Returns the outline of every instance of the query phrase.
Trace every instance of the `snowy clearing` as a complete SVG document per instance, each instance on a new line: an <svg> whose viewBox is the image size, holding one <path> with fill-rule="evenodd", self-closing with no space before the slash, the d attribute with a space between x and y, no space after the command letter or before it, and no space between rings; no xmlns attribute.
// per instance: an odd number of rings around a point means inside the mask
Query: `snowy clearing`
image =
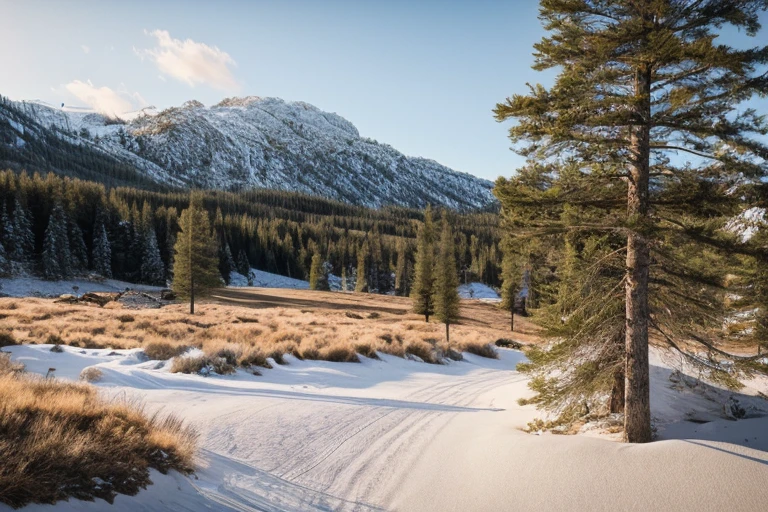
<svg viewBox="0 0 768 512"><path fill-rule="evenodd" d="M137 284L111 279L98 280L78 279L55 281L50 281L33 277L15 277L6 279L0 279L0 296L21 297L57 297L63 294L74 294L73 286L78 286L78 294L93 292L121 292L129 288L133 290L149 292L158 292L163 288L153 286Z"/></svg>
<svg viewBox="0 0 768 512"><path fill-rule="evenodd" d="M528 395L525 378L513 369L525 357L519 352L501 349L499 361L465 355L466 361L443 365L430 365L383 355L380 360L362 358L362 364L301 361L288 356L289 364L264 371L260 378L241 371L229 377L169 374L167 362L147 361L140 350L85 350L66 346L63 353L50 353L50 344L6 347L29 371L44 373L54 366L57 377L75 379L83 368L95 365L104 373L98 386L113 397L143 399L150 409L177 413L201 431L200 469L195 477L153 474L156 484L135 497L118 496L114 506L73 501L52 506L29 506L23 510L192 510L454 510L535 509L646 510L701 509L756 510L768 500L768 419L764 417L735 421L718 420L702 424L683 420L691 414L718 416L719 398L735 394L705 386L680 392L672 389L670 359L657 352L652 359L652 405L657 423L663 420L662 441L646 445L627 445L589 436L530 435L520 429L539 414L533 407L517 405L517 398ZM752 414L766 413L763 399L739 395L742 404L758 407ZM768 387L763 380L753 385Z"/></svg>
<svg viewBox="0 0 768 512"><path fill-rule="evenodd" d="M491 302L495 302L500 301L501 298L497 291L485 284L477 282L472 282L474 283L463 284L459 286L459 296L464 299L476 299L485 300Z"/></svg>

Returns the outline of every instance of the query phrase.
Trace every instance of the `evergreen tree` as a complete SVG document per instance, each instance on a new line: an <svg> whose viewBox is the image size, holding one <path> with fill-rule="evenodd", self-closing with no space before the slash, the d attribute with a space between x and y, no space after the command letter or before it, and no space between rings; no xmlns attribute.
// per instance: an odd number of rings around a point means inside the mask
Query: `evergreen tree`
<svg viewBox="0 0 768 512"><path fill-rule="evenodd" d="M714 284L708 269L694 268L680 254L703 254L703 244L723 251L725 246L717 230L722 216L732 215L738 198L728 192L741 180L759 180L766 175L765 157L768 148L751 134L767 133L765 121L753 109L737 110L739 103L766 92L768 77L762 69L768 48L737 50L715 41L721 26L729 24L754 36L760 28L758 13L767 7L765 0L640 1L636 2L586 2L582 0L542 0L540 16L549 35L536 44L536 70L557 68L559 75L551 89L534 85L528 95L516 95L496 107L496 120L516 119L509 133L516 150L533 161L513 181L499 180L496 190L507 219L526 228L525 236L540 236L565 229L585 231L585 238L608 232L620 237L618 254L623 254L625 271L609 290L624 286L625 439L630 442L651 441L648 335L651 328L673 345L672 336L688 337L689 330L711 326L713 317L693 309L712 302L679 301L682 288L701 294L691 281ZM685 162L675 155L683 154L694 161Z"/></svg>
<svg viewBox="0 0 768 512"><path fill-rule="evenodd" d="M434 228L432 219L431 208L428 206L424 214L424 223L420 226L417 237L416 259L414 267L415 272L410 295L413 302L413 311L418 314L424 315L426 323L434 312L433 294L434 288Z"/></svg>
<svg viewBox="0 0 768 512"><path fill-rule="evenodd" d="M203 207L202 197L201 193L193 192L190 198L189 207L182 212L179 222L181 230L178 235L174 250L174 274L172 288L179 296L190 300L190 314L194 314L195 298L205 296L215 287L220 286L221 282L218 266L218 251L216 241L211 229L209 215Z"/></svg>
<svg viewBox="0 0 768 512"><path fill-rule="evenodd" d="M88 255L82 231L74 220L70 220L69 225L69 242L71 250L72 260L72 267L74 271L81 272L85 271L88 267Z"/></svg>
<svg viewBox="0 0 768 512"><path fill-rule="evenodd" d="M156 234L154 228L150 226L146 231L144 240L142 245L143 249L141 271L142 281L147 284L163 286L165 283L165 270L158 245Z"/></svg>
<svg viewBox="0 0 768 512"><path fill-rule="evenodd" d="M10 257L9 253L11 249L17 247L19 242L14 230L14 225L8 211L7 204L3 212L2 218L0 218L0 245L4 246L2 254L5 258L5 264L9 266L10 270Z"/></svg>
<svg viewBox="0 0 768 512"><path fill-rule="evenodd" d="M245 249L241 249L238 256L237 265L237 272L247 277L250 272L250 263L247 256Z"/></svg>
<svg viewBox="0 0 768 512"><path fill-rule="evenodd" d="M8 255L2 242L0 242L0 277L6 277L10 275L12 270L11 263L10 258L9 260Z"/></svg>
<svg viewBox="0 0 768 512"><path fill-rule="evenodd" d="M92 267L95 272L105 278L111 278L112 274L111 261L112 261L111 248L102 214L97 214L97 220L94 228L92 248Z"/></svg>
<svg viewBox="0 0 768 512"><path fill-rule="evenodd" d="M219 271L226 284L229 284L231 272L238 270L234 262L229 244L225 239L219 246Z"/></svg>
<svg viewBox="0 0 768 512"><path fill-rule="evenodd" d="M368 291L368 281L367 276L368 272L366 262L368 255L367 245L363 245L357 252L357 264L355 278L355 292L362 293Z"/></svg>
<svg viewBox="0 0 768 512"><path fill-rule="evenodd" d="M457 322L459 317L458 272L456 265L454 235L447 217L447 212L443 212L442 229L439 248L434 269L434 289L433 293L434 313L438 320L446 325L446 341L450 342L450 325Z"/></svg>
<svg viewBox="0 0 768 512"><path fill-rule="evenodd" d="M401 296L408 296L408 264L406 250L406 243L404 239L400 238L397 243L397 263L395 269L395 287L396 295Z"/></svg>
<svg viewBox="0 0 768 512"><path fill-rule="evenodd" d="M53 280L65 279L71 275L72 271L72 260L67 229L68 221L63 208L60 203L56 203L51 213L44 237L44 245L42 261L43 265L43 274L46 279Z"/></svg>
<svg viewBox="0 0 768 512"><path fill-rule="evenodd" d="M10 252L11 258L20 262L27 262L32 259L35 248L35 238L32 227L32 220L28 210L24 208L17 197L14 204L13 224L14 240L13 248Z"/></svg>
<svg viewBox="0 0 768 512"><path fill-rule="evenodd" d="M319 253L316 252L313 256L311 263L309 282L309 286L311 290L320 290L329 291L328 270Z"/></svg>
<svg viewBox="0 0 768 512"><path fill-rule="evenodd" d="M519 256L513 251L513 241L507 239L507 246L503 253L502 268L502 273L501 300L500 307L510 312L510 330L514 332L514 317L520 283L522 278L522 273L519 264Z"/></svg>

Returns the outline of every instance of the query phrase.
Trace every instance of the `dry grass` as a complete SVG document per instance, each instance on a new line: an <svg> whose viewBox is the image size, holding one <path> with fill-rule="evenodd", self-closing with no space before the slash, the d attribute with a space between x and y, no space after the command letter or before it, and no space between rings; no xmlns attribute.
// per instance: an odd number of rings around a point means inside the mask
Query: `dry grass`
<svg viewBox="0 0 768 512"><path fill-rule="evenodd" d="M473 314L476 310L486 321L468 320L451 327L451 344L445 344L443 326L438 323L425 323L422 317L411 314L403 306L408 301L403 298L349 294L277 290L279 294L292 293L291 297L277 296L276 302L287 306L249 307L234 304L202 303L195 316L187 315L185 305L173 305L158 309L131 310L130 314L118 307L105 308L89 305L58 304L46 299L0 299L0 314L3 318L3 329L0 333L0 343L48 343L90 348L128 349L141 347L151 360L166 360L174 358L191 348L201 349L208 361L203 367L222 357L229 366L248 368L285 364L287 353L299 359L356 362L362 357L375 358L382 353L404 358L411 354L429 363L439 363L446 359L460 359L462 350L490 358L498 356L488 344L509 334L494 322L505 317L488 304L461 305ZM318 295L323 297L307 308L308 300ZM363 301L357 310L352 299ZM515 333L515 339L529 337Z"/></svg>
<svg viewBox="0 0 768 512"><path fill-rule="evenodd" d="M88 382L92 383L100 381L104 373L99 369L95 367L85 367L81 372L78 379Z"/></svg>
<svg viewBox="0 0 768 512"><path fill-rule="evenodd" d="M86 499L102 498L111 503L116 494L133 495L150 483L149 468L165 473L172 468L188 474L192 469L197 435L173 416L147 415L139 404L127 402L109 402L99 397L95 388L88 384L71 383L7 372L0 376L0 501L16 508L30 503L50 503L69 498ZM0 356L0 369L4 358Z"/></svg>

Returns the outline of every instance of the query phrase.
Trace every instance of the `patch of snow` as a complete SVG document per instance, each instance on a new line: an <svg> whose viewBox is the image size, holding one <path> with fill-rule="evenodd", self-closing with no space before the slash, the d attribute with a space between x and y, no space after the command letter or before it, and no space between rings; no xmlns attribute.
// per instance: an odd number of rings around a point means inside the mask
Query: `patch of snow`
<svg viewBox="0 0 768 512"><path fill-rule="evenodd" d="M63 294L74 294L73 286L78 286L78 295L90 292L121 292L129 288L133 290L149 292L158 292L164 288L154 286L130 283L112 279L97 280L81 279L75 279L55 281L50 281L33 277L16 277L12 278L0 278L0 293L12 297L57 297Z"/></svg>
<svg viewBox="0 0 768 512"><path fill-rule="evenodd" d="M274 288L301 289L309 289L309 282L263 271L251 268L250 273L250 281L253 287ZM249 279L236 272L232 272L230 276L230 287L245 287L249 286Z"/></svg>
<svg viewBox="0 0 768 512"><path fill-rule="evenodd" d="M478 299L493 302L501 301L501 298L497 291L489 286L478 282L473 282L466 284L461 284L459 287L459 297L466 299Z"/></svg>

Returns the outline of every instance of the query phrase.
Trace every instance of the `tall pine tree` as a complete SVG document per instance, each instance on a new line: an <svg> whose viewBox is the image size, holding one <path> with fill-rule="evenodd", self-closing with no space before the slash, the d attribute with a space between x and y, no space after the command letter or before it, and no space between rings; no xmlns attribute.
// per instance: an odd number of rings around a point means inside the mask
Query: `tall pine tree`
<svg viewBox="0 0 768 512"><path fill-rule="evenodd" d="M211 229L208 213L203 207L202 195L194 191L190 197L189 207L182 212L179 221L181 230L178 234L174 250L174 274L172 288L180 297L190 299L190 314L194 314L195 297L204 297L214 288L220 286L221 280L218 268L218 250L215 237Z"/></svg>
<svg viewBox="0 0 768 512"><path fill-rule="evenodd" d="M427 206L424 215L424 223L419 227L414 268L415 272L410 295L413 302L413 312L425 316L425 321L429 322L429 318L434 312L433 292L434 288L434 263L435 255L434 242L435 236L431 210L431 206Z"/></svg>
<svg viewBox="0 0 768 512"><path fill-rule="evenodd" d="M150 226L145 230L144 240L142 246L143 250L142 257L141 272L142 282L153 285L165 285L165 269L160 252L154 227Z"/></svg>
<svg viewBox="0 0 768 512"><path fill-rule="evenodd" d="M112 278L112 260L111 249L102 213L97 213L97 218L93 233L92 254L92 269L98 274L105 278Z"/></svg>
<svg viewBox="0 0 768 512"><path fill-rule="evenodd" d="M582 0L541 0L540 16L549 35L535 45L536 70L557 69L559 74L552 88L535 85L527 95L515 95L495 108L497 120L517 120L509 134L518 152L536 162L509 183L501 179L496 190L505 210L526 219L528 228L542 235L557 229L584 230L589 237L605 231L620 236L625 270L616 285L624 287L625 439L630 442L651 441L648 339L651 328L670 341L672 335L686 335L679 307L692 308L694 301L682 303L676 295L652 284L665 282L680 287L693 280L705 282L710 278L678 257L684 244L724 248L717 231L720 217L734 213L734 197L728 192L740 180L758 180L767 174L765 160L768 148L751 134L767 133L766 123L753 109L739 107L742 102L768 90L768 77L761 68L768 60L768 47L739 50L715 41L723 25L731 25L753 36L760 30L758 14L768 6L765 0L643 0L635 2L594 2ZM564 203L582 209L592 206L601 210L575 212L576 223L560 220ZM545 216L534 219L519 211L527 205Z"/></svg>
<svg viewBox="0 0 768 512"><path fill-rule="evenodd" d="M450 325L456 323L459 317L458 272L456 265L454 234L448 219L447 212L443 212L442 227L440 242L434 269L434 288L433 293L434 313L438 320L446 325L446 341L450 342Z"/></svg>
<svg viewBox="0 0 768 512"><path fill-rule="evenodd" d="M43 269L43 274L46 279L53 280L65 279L71 275L73 268L68 233L68 220L61 203L56 203L51 213L44 237L44 243L42 259Z"/></svg>

